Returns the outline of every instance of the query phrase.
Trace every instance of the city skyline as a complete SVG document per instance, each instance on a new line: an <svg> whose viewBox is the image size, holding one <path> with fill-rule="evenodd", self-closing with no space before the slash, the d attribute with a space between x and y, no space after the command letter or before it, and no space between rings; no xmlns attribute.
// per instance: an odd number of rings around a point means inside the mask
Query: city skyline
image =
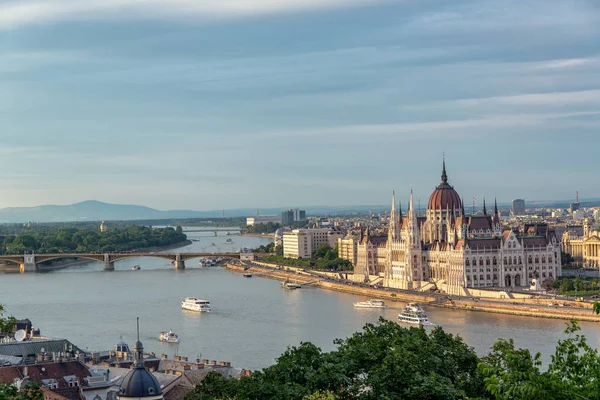
<svg viewBox="0 0 600 400"><path fill-rule="evenodd" d="M507 203L513 199L550 200L574 199L577 189L583 198L600 198L600 191L588 184L596 177L600 95L600 10L587 1L559 2L460 1L449 5L440 1L331 0L276 3L268 1L236 2L109 1L29 1L0 3L0 115L3 194L0 207L70 204L89 199L121 204L138 204L160 209L217 209L327 205L386 204L393 189L404 200L411 188L423 200L439 182L442 152L446 153L449 181L470 202L470 196Z"/></svg>

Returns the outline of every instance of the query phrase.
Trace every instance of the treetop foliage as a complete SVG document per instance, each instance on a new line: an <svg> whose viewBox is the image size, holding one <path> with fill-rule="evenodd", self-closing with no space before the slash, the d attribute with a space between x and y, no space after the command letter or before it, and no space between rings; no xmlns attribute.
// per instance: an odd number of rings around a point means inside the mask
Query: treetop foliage
<svg viewBox="0 0 600 400"><path fill-rule="evenodd" d="M513 340L499 340L488 355L480 358L461 338L447 333L439 326L428 332L421 327L404 328L391 321L380 319L377 324L366 324L363 330L345 339L336 340L337 349L327 353L311 343L304 343L287 349L273 365L238 380L212 372L187 396L186 400L233 399L239 400L278 399L302 400L397 399L476 399L523 400L546 399L554 400L581 399L600 399L600 357L597 350L588 345L576 322L572 321L565 330L567 337L559 342L547 370L543 372L539 353L532 356L529 350L515 348Z"/></svg>

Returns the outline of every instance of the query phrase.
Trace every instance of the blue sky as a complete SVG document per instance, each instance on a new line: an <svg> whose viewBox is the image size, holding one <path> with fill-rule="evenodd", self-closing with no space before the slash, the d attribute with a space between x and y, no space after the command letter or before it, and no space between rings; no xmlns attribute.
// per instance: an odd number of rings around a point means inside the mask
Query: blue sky
<svg viewBox="0 0 600 400"><path fill-rule="evenodd" d="M442 151L446 156L450 181L465 199L497 196L501 202L520 197L533 200L570 199L578 189L583 197L600 197L598 181L600 138L600 4L595 0L462 1L398 0L0 0L0 207L74 203L85 199L141 204L163 209L185 208L200 209L310 205L388 204L392 189L406 198L411 187L424 202L439 181Z"/></svg>

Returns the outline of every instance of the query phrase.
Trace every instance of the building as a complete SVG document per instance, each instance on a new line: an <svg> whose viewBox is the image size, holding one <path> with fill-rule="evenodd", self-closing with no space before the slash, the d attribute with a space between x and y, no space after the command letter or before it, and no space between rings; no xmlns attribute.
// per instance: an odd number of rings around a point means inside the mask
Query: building
<svg viewBox="0 0 600 400"><path fill-rule="evenodd" d="M518 216L525 215L525 211L526 207L525 206L525 200L521 199L514 199L512 203L512 213L514 216Z"/></svg>
<svg viewBox="0 0 600 400"><path fill-rule="evenodd" d="M356 252L356 259L354 273L354 280L364 282L369 282L373 276L377 277L385 272L385 268L387 257L387 236L383 235L371 234L371 231L368 227L361 238L357 241Z"/></svg>
<svg viewBox="0 0 600 400"><path fill-rule="evenodd" d="M282 225L286 226L290 226L296 224L302 224L306 222L306 211L297 209L289 209L281 213L281 220Z"/></svg>
<svg viewBox="0 0 600 400"><path fill-rule="evenodd" d="M266 224L270 222L272 223L281 224L281 217L279 216L255 216L253 217L248 217L246 218L246 222L247 226L252 226L260 224Z"/></svg>
<svg viewBox="0 0 600 400"><path fill-rule="evenodd" d="M143 350L143 346L139 339L139 323L138 326L138 339L134 347L134 353L133 368L124 378L120 385L120 390L117 397L118 400L137 400L141 399L154 400L163 400L162 388L157 379L144 365Z"/></svg>
<svg viewBox="0 0 600 400"><path fill-rule="evenodd" d="M359 238L353 235L351 231L348 231L346 236L342 238L338 238L337 243L338 253L338 257L350 261L355 267L357 264L357 247L359 242Z"/></svg>
<svg viewBox="0 0 600 400"><path fill-rule="evenodd" d="M576 264L580 264L586 267L595 268L600 268L600 230L591 228L588 220L585 220L583 226L583 235L578 235L576 232L570 231L565 232L562 238L563 250L571 255L574 259Z"/></svg>
<svg viewBox="0 0 600 400"><path fill-rule="evenodd" d="M318 228L316 229L295 229L290 232L285 232L283 235L283 245L284 257L289 258L310 258L315 251L322 245L326 244L333 248L337 245L338 238L341 238L343 235L341 231L333 228Z"/></svg>
<svg viewBox="0 0 600 400"><path fill-rule="evenodd" d="M291 232L291 228L285 227L281 227L276 230L274 234L274 247L277 248L283 245L283 237L284 233L289 232Z"/></svg>
<svg viewBox="0 0 600 400"><path fill-rule="evenodd" d="M406 218L396 211L396 201L393 195L386 249L383 286L405 289L416 289L439 288L449 293L466 295L464 288L499 288L530 287L532 280L554 278L561 274L560 244L554 231L545 224L526 224L521 231L502 228L496 203L493 213L489 215L484 201L483 214L467 216L461 199L456 191L449 183L444 161L442 171L441 182L430 196L425 217L417 217L412 192Z"/></svg>
<svg viewBox="0 0 600 400"><path fill-rule="evenodd" d="M102 221L100 225L100 232L106 232L107 230L107 225L106 227L105 221Z"/></svg>

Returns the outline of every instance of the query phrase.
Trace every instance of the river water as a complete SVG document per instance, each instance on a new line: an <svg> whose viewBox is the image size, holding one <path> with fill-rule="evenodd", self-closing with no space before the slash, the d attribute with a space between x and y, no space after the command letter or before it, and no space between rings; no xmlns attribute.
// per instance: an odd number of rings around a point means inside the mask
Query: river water
<svg viewBox="0 0 600 400"><path fill-rule="evenodd" d="M248 279L222 268L198 268L197 260L186 261L186 270L175 271L168 261L156 258L133 258L115 263L115 271L105 272L101 263L90 263L47 273L29 274L0 274L0 304L4 304L8 313L20 318L29 318L44 336L67 338L82 349L95 350L108 350L122 338L132 346L135 341L135 319L140 318L141 338L146 351L186 356L191 359L206 358L232 362L235 367L254 369L267 366L290 345L296 345L303 341L311 341L325 350L334 349L333 340L351 335L368 322L375 323L380 316L394 320L403 304L390 303L391 308L384 310L355 310L352 303L366 298L319 289L283 290L278 281L256 277ZM432 308L426 309L431 321L442 326L447 331L459 335L481 355L487 354L497 338L514 338L517 346L541 352L544 360L548 360L559 339L564 338L565 321ZM228 236L221 230L216 237L210 232L187 233L189 238L195 240L191 245L170 252L229 251L268 243L269 239L234 235ZM180 301L188 295L211 300L213 312L200 314L181 311ZM600 346L600 325L593 323L580 323L591 345ZM170 329L180 335L180 345L164 344L158 341L158 331ZM130 270L136 263L142 267L140 271Z"/></svg>

